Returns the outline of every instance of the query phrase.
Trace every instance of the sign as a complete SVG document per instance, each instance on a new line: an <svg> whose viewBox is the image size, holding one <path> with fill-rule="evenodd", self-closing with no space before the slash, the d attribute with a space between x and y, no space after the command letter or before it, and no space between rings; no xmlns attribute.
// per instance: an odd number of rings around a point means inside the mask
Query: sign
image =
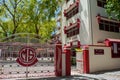
<svg viewBox="0 0 120 80"><path fill-rule="evenodd" d="M38 61L36 55L35 49L31 47L26 47L22 48L19 52L19 56L16 61L18 61L16 62L23 66L32 66L33 65Z"/></svg>
<svg viewBox="0 0 120 80"><path fill-rule="evenodd" d="M94 49L94 54L97 55L104 55L104 49Z"/></svg>

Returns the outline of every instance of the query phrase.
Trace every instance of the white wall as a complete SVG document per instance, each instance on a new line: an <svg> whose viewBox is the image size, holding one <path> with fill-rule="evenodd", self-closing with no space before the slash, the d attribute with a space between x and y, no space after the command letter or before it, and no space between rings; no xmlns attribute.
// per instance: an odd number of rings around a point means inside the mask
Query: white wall
<svg viewBox="0 0 120 80"><path fill-rule="evenodd" d="M109 47L100 47L90 46L89 49L89 61L90 65L89 63L90 68L90 72L94 72L98 71L107 70L120 68L120 58L112 58L111 53L111 48ZM94 55L94 49L104 49L104 55Z"/></svg>
<svg viewBox="0 0 120 80"><path fill-rule="evenodd" d="M93 43L96 44L98 40L99 41L103 41L107 38L113 38L120 39L120 33L110 32L99 30L99 27L96 16L99 14L102 16L108 17L107 13L106 13L104 8L100 7L97 6L97 0L89 0L90 2L90 9L91 17L92 27L93 39Z"/></svg>

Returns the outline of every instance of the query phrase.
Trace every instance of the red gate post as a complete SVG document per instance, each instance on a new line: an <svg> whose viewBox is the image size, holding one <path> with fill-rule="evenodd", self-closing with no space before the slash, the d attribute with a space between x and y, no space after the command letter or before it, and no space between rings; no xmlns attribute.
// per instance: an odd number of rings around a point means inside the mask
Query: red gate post
<svg viewBox="0 0 120 80"><path fill-rule="evenodd" d="M65 64L66 62L65 73L66 73L65 76L70 76L71 74L71 50L70 46L66 46L65 44L64 49L63 53L65 54L65 62L66 60Z"/></svg>
<svg viewBox="0 0 120 80"><path fill-rule="evenodd" d="M84 46L83 55L83 73L89 73L89 53L88 46Z"/></svg>
<svg viewBox="0 0 120 80"><path fill-rule="evenodd" d="M55 49L55 55L54 53L55 57L54 55L55 61L54 59L55 67L55 75L58 76L62 76L62 45L60 41L59 40L56 44Z"/></svg>

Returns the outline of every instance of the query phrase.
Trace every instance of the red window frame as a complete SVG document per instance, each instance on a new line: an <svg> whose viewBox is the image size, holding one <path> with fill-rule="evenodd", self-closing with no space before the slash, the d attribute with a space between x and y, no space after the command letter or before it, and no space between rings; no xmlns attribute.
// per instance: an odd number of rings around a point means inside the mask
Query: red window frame
<svg viewBox="0 0 120 80"><path fill-rule="evenodd" d="M112 52L111 50L112 54L111 53L112 57L113 58L120 58L120 41L119 43L117 42L111 42L111 46ZM114 43L117 44L117 50L116 48L117 52L118 53L114 53L114 49L113 45Z"/></svg>
<svg viewBox="0 0 120 80"><path fill-rule="evenodd" d="M64 10L64 15L66 17L67 20L69 19L75 15L79 12L79 1L76 0L76 2L70 5L70 7L68 9ZM69 10L68 10L69 9Z"/></svg>
<svg viewBox="0 0 120 80"><path fill-rule="evenodd" d="M68 30L67 33L67 37L71 37L75 35L78 35L79 33L79 28L77 27L73 27L73 28Z"/></svg>

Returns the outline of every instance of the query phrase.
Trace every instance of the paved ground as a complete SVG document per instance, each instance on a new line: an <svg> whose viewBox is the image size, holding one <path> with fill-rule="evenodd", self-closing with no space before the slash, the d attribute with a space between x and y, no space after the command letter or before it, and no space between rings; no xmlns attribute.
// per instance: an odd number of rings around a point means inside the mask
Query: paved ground
<svg viewBox="0 0 120 80"><path fill-rule="evenodd" d="M72 76L64 77L53 77L43 78L29 79L27 80L120 80L120 69L117 70L105 71L93 73L91 74L80 74L76 72L72 72Z"/></svg>
<svg viewBox="0 0 120 80"><path fill-rule="evenodd" d="M62 77L49 77L43 76L46 78L38 78L24 79L0 79L1 80L120 80L120 68L119 70L107 71L99 72L91 74L80 74L76 72L72 72L72 76Z"/></svg>
<svg viewBox="0 0 120 80"><path fill-rule="evenodd" d="M1 76L0 80L116 80L120 80L120 69L115 70L107 71L98 72L90 74L81 74L76 71L73 70L72 72L72 76L62 77L56 77L54 76L54 72L52 73L49 72L49 74L46 74L50 77L47 77L45 73L44 73L44 71L49 70L50 72L50 70L54 70L54 65L51 63L46 63L48 64L44 63L41 63L33 67L31 67L27 70L30 71L34 71L38 72L39 71L43 71L43 72L43 73L37 74L39 73L30 74L31 78L33 75L34 77L30 79L23 78L25 79L20 79L20 78L18 79L19 76L25 76L25 73L24 74L20 74L19 72L19 74L15 73L14 76L12 73L12 77L15 77L10 79L10 78L8 78L9 77L10 77L11 73L10 75L5 75L2 76L2 74L0 74L0 78ZM3 72L12 72L16 71L16 70L20 72L21 70L21 72L25 72L26 71L26 69L24 70L25 69L19 66L19 68L16 63L13 63L9 64L5 63L4 66L3 70L4 68ZM2 62L0 65L2 67L1 65L3 65ZM8 79L5 79L6 76L8 77L6 78ZM17 65L17 69L16 67ZM15 78L16 76L16 79Z"/></svg>

